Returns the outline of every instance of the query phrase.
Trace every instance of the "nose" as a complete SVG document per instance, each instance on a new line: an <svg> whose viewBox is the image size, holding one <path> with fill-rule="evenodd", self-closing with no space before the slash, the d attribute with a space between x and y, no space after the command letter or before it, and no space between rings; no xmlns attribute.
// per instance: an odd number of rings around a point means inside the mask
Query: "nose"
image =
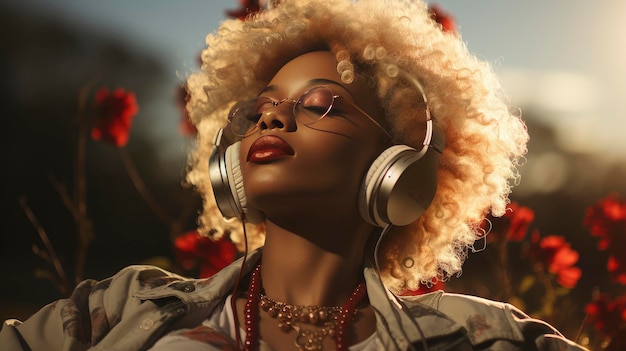
<svg viewBox="0 0 626 351"><path fill-rule="evenodd" d="M272 129L278 129L286 131L295 131L297 126L296 124L294 112L293 103L289 103L285 104L284 102L292 102L290 101L281 101L277 106L268 109L263 112L258 121L258 128L262 131Z"/></svg>

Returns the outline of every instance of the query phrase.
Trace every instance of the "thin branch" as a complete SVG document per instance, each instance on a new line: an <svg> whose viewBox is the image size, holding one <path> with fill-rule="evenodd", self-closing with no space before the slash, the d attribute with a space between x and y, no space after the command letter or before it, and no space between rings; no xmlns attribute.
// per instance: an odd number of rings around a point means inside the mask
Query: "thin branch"
<svg viewBox="0 0 626 351"><path fill-rule="evenodd" d="M82 280L88 247L93 237L90 222L87 215L86 192L86 188L85 161L87 134L89 130L89 120L85 115L85 110L87 103L87 97L91 88L100 77L95 77L81 88L78 99L77 122L78 126L77 135L77 144L75 166L75 203L77 214L76 218L77 230L77 241L75 271L75 278L76 284Z"/></svg>
<svg viewBox="0 0 626 351"><path fill-rule="evenodd" d="M164 223L171 226L172 219L159 205L149 192L144 182L138 172L130 156L125 148L118 148L119 153L128 174L134 186L140 195L151 209L159 218Z"/></svg>
<svg viewBox="0 0 626 351"><path fill-rule="evenodd" d="M508 241L507 237L503 237L498 244L497 251L498 249L498 258L499 262L500 278L502 285L503 289L501 293L505 301L509 301L512 296L512 286L510 272L511 271L508 258Z"/></svg>
<svg viewBox="0 0 626 351"><path fill-rule="evenodd" d="M79 215L77 207L72 200L69 194L68 194L66 185L57 180L53 175L49 175L49 180L53 186L56 190L65 206L72 215L75 221L78 221Z"/></svg>
<svg viewBox="0 0 626 351"><path fill-rule="evenodd" d="M51 265L53 265L53 263L51 259L49 254L44 250L41 249L37 244L33 244L31 248L32 252L37 256L43 260L47 263Z"/></svg>
<svg viewBox="0 0 626 351"><path fill-rule="evenodd" d="M25 197L20 195L19 202L22 209L31 223L34 227L43 243L47 252L49 258L49 262L53 265L55 272L59 279L59 285L62 289L61 294L66 295L71 289L71 287L67 278L67 277L54 248L46 232L28 205Z"/></svg>
<svg viewBox="0 0 626 351"><path fill-rule="evenodd" d="M579 343L587 320L589 316L588 314L585 314L585 316L583 319L583 320L580 325L576 335L573 341Z"/></svg>
<svg viewBox="0 0 626 351"><path fill-rule="evenodd" d="M536 264L534 270L539 282L544 289L544 293L542 297L542 307L541 314L543 319L549 320L553 319L554 315L554 305L556 301L556 293L550 275L541 264ZM550 313L545 313L547 311Z"/></svg>
<svg viewBox="0 0 626 351"><path fill-rule="evenodd" d="M170 227L170 242L174 245L176 238L183 232L184 227L197 212L197 209L202 205L198 197L194 196L188 201L184 201L183 206L181 210L178 215L177 219L173 221Z"/></svg>

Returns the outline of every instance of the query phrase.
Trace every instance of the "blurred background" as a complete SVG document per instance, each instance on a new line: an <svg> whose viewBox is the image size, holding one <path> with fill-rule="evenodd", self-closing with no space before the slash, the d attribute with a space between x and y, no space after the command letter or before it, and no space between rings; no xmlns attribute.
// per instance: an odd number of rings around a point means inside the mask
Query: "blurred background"
<svg viewBox="0 0 626 351"><path fill-rule="evenodd" d="M47 280L35 275L43 261L32 253L32 245L42 242L17 200L22 197L37 217L70 274L76 248L76 225L59 196L58 184L73 185L74 131L80 91L86 86L124 88L136 93L139 108L126 150L149 191L167 215L179 219L178 231L193 230L195 216L181 216L190 202L197 211L197 197L180 186L188 149L194 142L181 133L177 91L189 73L196 69L206 36L227 18L225 11L240 7L236 0L189 0L178 2L163 0L57 1L23 0L0 3L0 20L3 24L0 57L3 120L2 213L0 245L0 273L4 282L0 294L0 320L25 317L62 294ZM544 233L564 236L581 255L577 265L584 271L576 290L582 302L588 300L593 289L606 280L606 258L595 250L597 242L581 224L587 207L611 193L626 197L626 12L626 2L615 0L592 2L582 0L538 1L432 1L453 15L468 49L493 64L514 107L520 108L531 135L527 160L522 170L522 184L513 191L512 200L535 210L534 226ZM87 202L94 235L86 258L84 278L103 279L125 266L156 257L172 258L171 228L163 222L139 196L114 145L88 141L86 155ZM464 274L470 275L482 264L470 254Z"/></svg>

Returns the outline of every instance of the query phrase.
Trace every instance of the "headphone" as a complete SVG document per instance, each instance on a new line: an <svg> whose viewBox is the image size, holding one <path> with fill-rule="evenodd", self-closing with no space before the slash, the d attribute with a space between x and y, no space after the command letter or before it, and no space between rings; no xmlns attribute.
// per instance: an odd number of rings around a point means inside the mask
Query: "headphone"
<svg viewBox="0 0 626 351"><path fill-rule="evenodd" d="M427 109L426 134L421 150L417 150L407 145L394 145L383 151L372 163L362 183L358 203L361 215L369 223L379 227L383 227L389 224L400 226L408 225L416 220L423 214L434 198L437 186L437 173L439 158L445 143L445 136L440 127L434 124Z"/></svg>
<svg viewBox="0 0 626 351"><path fill-rule="evenodd" d="M433 200L437 186L437 173L439 158L445 144L444 132L432 121L423 88L417 85L422 94L426 108L426 135L420 150L404 145L394 145L386 149L373 161L366 174L362 183L358 201L358 205L361 215L368 223L383 228L389 224L397 226L409 225L420 217ZM214 140L214 148L209 160L209 175L214 194L219 210L225 218L243 218L254 223L262 220L263 216L258 210L248 207L244 189L239 158L240 140L227 147L223 141L224 130L219 128Z"/></svg>

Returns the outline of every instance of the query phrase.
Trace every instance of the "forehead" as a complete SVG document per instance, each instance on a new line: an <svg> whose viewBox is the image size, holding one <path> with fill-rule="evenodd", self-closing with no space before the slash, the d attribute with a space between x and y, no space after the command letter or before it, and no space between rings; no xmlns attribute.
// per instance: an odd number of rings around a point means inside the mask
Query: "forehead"
<svg viewBox="0 0 626 351"><path fill-rule="evenodd" d="M330 80L339 84L346 88L346 85L342 84L340 77L336 69L337 66L336 61L332 53L327 51L315 51L298 56L285 64L279 70L269 82L268 87L272 87L272 90L279 90L288 95L303 89L312 81L320 79Z"/></svg>
<svg viewBox="0 0 626 351"><path fill-rule="evenodd" d="M320 85L319 80L329 80L336 83L336 88L342 87L348 92L349 98L355 102L368 113L373 116L379 117L383 115L377 94L376 89L356 74L354 80L349 84L343 83L337 69L337 62L334 54L329 51L314 51L300 55L283 65L273 77L268 85L268 90L275 91L278 98L290 97L292 98L302 93L313 85ZM340 90L335 92L341 94Z"/></svg>

